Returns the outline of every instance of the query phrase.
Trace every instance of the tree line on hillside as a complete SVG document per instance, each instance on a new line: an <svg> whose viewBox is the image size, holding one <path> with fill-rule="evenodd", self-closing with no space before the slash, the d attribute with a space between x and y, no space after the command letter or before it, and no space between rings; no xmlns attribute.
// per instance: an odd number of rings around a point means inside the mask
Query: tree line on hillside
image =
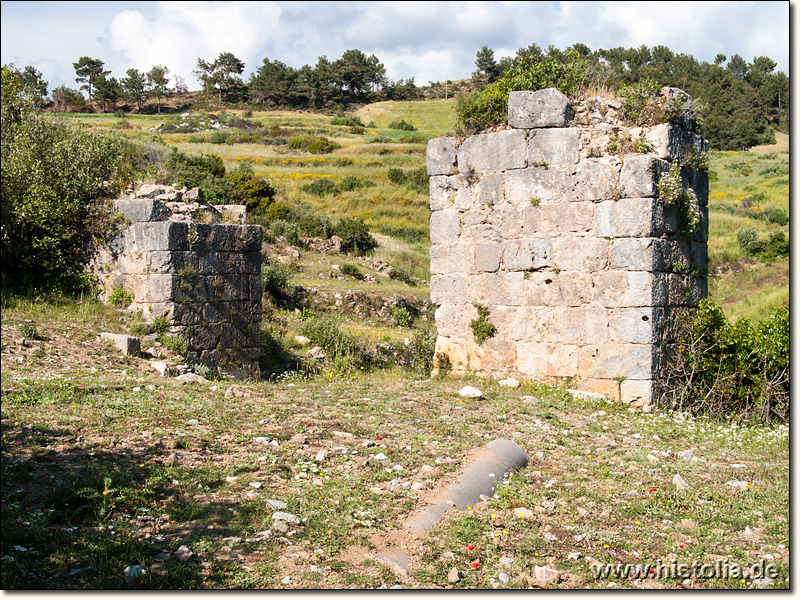
<svg viewBox="0 0 800 600"><path fill-rule="evenodd" d="M515 69L541 72L543 82L566 70L573 74L572 94L618 93L634 86L667 86L685 89L697 102L695 113L699 116L699 130L717 150L736 150L774 141L773 129L789 132L789 76L775 69L777 63L765 56L756 57L750 64L737 54L730 58L718 53L713 63L700 62L688 54L675 53L665 46L592 50L579 42L563 51L551 46L545 50L535 44L519 49L515 56L495 60L493 50L485 45L476 54L476 70L463 88L469 93L477 93L505 78L513 78ZM453 91L458 84L433 82L421 88L412 79L391 81L378 57L349 49L337 61L321 56L315 65L297 69L266 57L246 82L242 77L246 64L231 52L223 52L214 60L198 58L194 74L202 88L204 102L258 109L306 109L338 113L355 105L387 100L415 100ZM127 103L126 109L160 111L164 100L174 95L185 96L189 89L181 76L170 77L170 68L156 64L147 72L129 68L120 80L110 74L100 59L83 56L74 63L78 91L62 85L52 91L49 107L57 111L117 110L120 103ZM35 68L28 66L16 72L25 93L40 106L46 104L47 84Z"/></svg>

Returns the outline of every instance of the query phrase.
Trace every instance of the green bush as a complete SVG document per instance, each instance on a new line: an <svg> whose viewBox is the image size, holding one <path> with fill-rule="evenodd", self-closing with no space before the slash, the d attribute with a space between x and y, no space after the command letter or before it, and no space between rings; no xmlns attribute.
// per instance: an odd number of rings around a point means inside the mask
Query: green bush
<svg viewBox="0 0 800 600"><path fill-rule="evenodd" d="M274 201L276 191L270 182L260 177L257 177L253 172L246 168L241 168L226 176L229 182L230 182L238 204L243 204L247 207L247 211L255 215L263 215Z"/></svg>
<svg viewBox="0 0 800 600"><path fill-rule="evenodd" d="M547 55L536 57L518 57L513 64L501 78L484 89L469 95L462 95L457 98L456 115L456 130L459 135L467 136L489 127L507 123L508 97L511 91L529 90L533 91L553 87L568 96L573 95L585 79L586 68L584 59L574 50L568 50L567 61L563 63L553 56Z"/></svg>
<svg viewBox="0 0 800 600"><path fill-rule="evenodd" d="M331 125L336 125L354 127L365 127L362 121L357 117L334 117L331 121Z"/></svg>
<svg viewBox="0 0 800 600"><path fill-rule="evenodd" d="M688 310L680 320L677 341L668 356L666 364L665 388L659 403L666 407L721 419L752 420L768 423L774 421L789 422L789 352L790 322L788 308L776 308L764 322L754 325L744 319L730 324L721 308L709 299L703 299L697 308Z"/></svg>
<svg viewBox="0 0 800 600"><path fill-rule="evenodd" d="M357 338L342 331L339 320L336 316L318 315L313 315L303 321L301 328L301 333L310 339L313 344L321 347L329 359L350 359L360 363L365 357L365 352Z"/></svg>
<svg viewBox="0 0 800 600"><path fill-rule="evenodd" d="M360 256L371 254L378 247L378 243L370 233L368 228L362 219L356 219L344 218L338 222L335 229L336 233L341 239L341 251L348 253L354 253Z"/></svg>
<svg viewBox="0 0 800 600"><path fill-rule="evenodd" d="M412 124L408 123L404 120L398 121L393 121L388 124L389 129L397 130L412 131L416 131L416 128Z"/></svg>
<svg viewBox="0 0 800 600"><path fill-rule="evenodd" d="M294 305L302 300L302 289L295 286L290 283L292 275L291 269L282 263L278 262L263 264L261 269L262 281L262 288L264 293L268 293L273 299L279 303L290 305Z"/></svg>
<svg viewBox="0 0 800 600"><path fill-rule="evenodd" d="M321 137L311 142L307 147L307 151L312 154L328 154L341 147L340 145L324 137Z"/></svg>
<svg viewBox="0 0 800 600"><path fill-rule="evenodd" d="M25 292L41 291L65 294L90 290L92 281L82 272L82 258L94 246L94 240L109 228L111 213L103 200L131 181L123 180L124 144L116 137L73 126L61 119L34 110L26 104L15 76L10 67L2 66L2 162L0 242L5 287ZM116 182L113 189L103 185L104 180Z"/></svg>
<svg viewBox="0 0 800 600"><path fill-rule="evenodd" d="M774 208L766 213L765 217L768 222L777 224L781 226L786 226L789 222L789 215L784 209L780 208Z"/></svg>
<svg viewBox="0 0 800 600"><path fill-rule="evenodd" d="M335 183L332 179L325 177L326 178L321 178L303 186L302 190L307 193L320 197L330 196L337 192L337 187Z"/></svg>
<svg viewBox="0 0 800 600"><path fill-rule="evenodd" d="M414 319L412 314L406 307L400 306L391 306L390 313L398 327L409 328L413 326Z"/></svg>
<svg viewBox="0 0 800 600"><path fill-rule="evenodd" d="M355 265L349 264L343 264L340 268L340 272L344 275L353 278L357 280L362 280L363 276L359 269Z"/></svg>
<svg viewBox="0 0 800 600"><path fill-rule="evenodd" d="M169 331L170 325L168 319L163 315L161 315L155 319L152 325L154 332L161 336L165 334Z"/></svg>
<svg viewBox="0 0 800 600"><path fill-rule="evenodd" d="M790 255L790 245L788 239L783 231L778 230L771 233L765 245L764 255L768 258L785 257Z"/></svg>
<svg viewBox="0 0 800 600"><path fill-rule="evenodd" d="M133 301L133 296L122 287L117 287L112 292L109 297L109 301L112 306L119 307L125 307L130 305Z"/></svg>

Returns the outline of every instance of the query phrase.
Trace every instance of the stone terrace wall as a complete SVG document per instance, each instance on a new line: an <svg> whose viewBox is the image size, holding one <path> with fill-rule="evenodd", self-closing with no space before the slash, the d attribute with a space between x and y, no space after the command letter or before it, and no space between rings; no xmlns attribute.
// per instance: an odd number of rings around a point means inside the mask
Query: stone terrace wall
<svg viewBox="0 0 800 600"><path fill-rule="evenodd" d="M243 206L214 207L202 202L202 194L194 191L183 198L180 191L156 186L143 186L133 198L117 200L115 206L127 223L99 250L89 269L101 279L105 301L118 288L122 288L134 297L130 309L138 311L150 322L163 315L169 320L171 334L185 338L195 360L235 377L257 379L259 375L260 323L262 317L261 254L262 231L260 226L243 225L245 215Z"/></svg>
<svg viewBox="0 0 800 600"><path fill-rule="evenodd" d="M679 209L658 200L658 183L673 161L685 162L690 156L708 151L707 142L685 127L669 124L643 128L622 127L616 115L619 103L594 97L575 107L556 89L511 93L509 100L509 128L469 137L461 143L451 136L430 140L427 153L431 209L431 298L437 307L437 356L447 356L454 371L550 381L571 378L578 389L605 394L632 403L649 404L656 395L663 349L672 338L677 311L707 295L708 180L706 172L690 168L682 173L682 184L696 193L700 222L692 235L681 234L682 218ZM478 345L470 323L478 317L477 304L487 307L496 334ZM649 153L609 151L642 138L653 147ZM671 95L685 94L678 90L664 90Z"/></svg>

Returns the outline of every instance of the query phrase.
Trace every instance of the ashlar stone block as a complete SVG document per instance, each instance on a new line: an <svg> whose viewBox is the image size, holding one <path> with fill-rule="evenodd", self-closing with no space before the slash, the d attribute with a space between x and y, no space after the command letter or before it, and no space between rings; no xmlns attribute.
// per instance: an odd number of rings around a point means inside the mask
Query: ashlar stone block
<svg viewBox="0 0 800 600"><path fill-rule="evenodd" d="M455 173L457 161L457 154L456 149L457 139L453 137L440 137L429 140L426 153L427 161L427 172L429 176L446 175L451 175Z"/></svg>
<svg viewBox="0 0 800 600"><path fill-rule="evenodd" d="M581 145L581 132L580 128L545 129L534 129L529 134L528 157L528 165L533 166L549 165L571 163L578 163Z"/></svg>
<svg viewBox="0 0 800 600"><path fill-rule="evenodd" d="M510 126L519 129L525 129L555 127L565 127L574 116L574 109L568 97L554 87L536 91L513 91L509 93L508 108L508 121Z"/></svg>
<svg viewBox="0 0 800 600"><path fill-rule="evenodd" d="M658 182L663 174L670 168L668 163L651 155L627 156L620 173L620 186L623 197L633 198L658 197Z"/></svg>
<svg viewBox="0 0 800 600"><path fill-rule="evenodd" d="M500 171L508 169L518 169L526 167L527 137L524 131L507 130L492 133L475 135L468 138L462 143L457 152L458 169L460 173L465 174L473 172L494 171Z"/></svg>
<svg viewBox="0 0 800 600"><path fill-rule="evenodd" d="M430 220L430 237L433 244L447 243L456 241L460 232L461 227L458 210L448 209L432 212Z"/></svg>

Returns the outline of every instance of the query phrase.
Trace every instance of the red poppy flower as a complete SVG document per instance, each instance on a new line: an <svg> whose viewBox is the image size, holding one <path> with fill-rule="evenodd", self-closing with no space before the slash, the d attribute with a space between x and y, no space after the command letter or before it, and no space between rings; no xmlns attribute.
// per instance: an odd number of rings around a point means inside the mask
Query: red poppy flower
<svg viewBox="0 0 800 600"><path fill-rule="evenodd" d="M475 549L474 545L469 545L467 548L467 550L471 551Z"/></svg>
<svg viewBox="0 0 800 600"><path fill-rule="evenodd" d="M473 569L477 569L480 565L479 561L475 561L471 563L471 565Z"/></svg>

